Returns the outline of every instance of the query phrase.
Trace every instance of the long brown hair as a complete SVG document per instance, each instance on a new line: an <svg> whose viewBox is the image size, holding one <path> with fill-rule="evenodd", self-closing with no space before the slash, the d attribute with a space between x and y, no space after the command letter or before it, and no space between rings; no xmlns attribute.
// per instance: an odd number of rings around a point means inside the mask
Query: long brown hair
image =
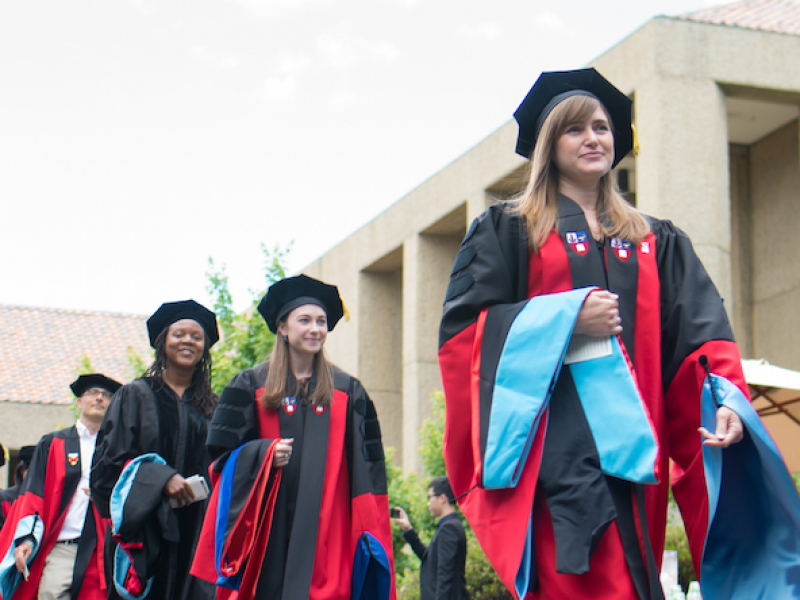
<svg viewBox="0 0 800 600"><path fill-rule="evenodd" d="M556 143L569 124L587 120L599 106L605 112L613 131L613 124L604 107L596 98L586 95L575 95L565 99L554 108L544 121L532 156L530 176L525 190L516 198L518 202L515 210L525 217L530 247L537 252L556 224L559 175L554 158ZM637 245L649 234L650 228L647 219L624 199L618 189L610 170L600 178L598 186L598 213L600 224L606 237L616 237L628 240Z"/></svg>
<svg viewBox="0 0 800 600"><path fill-rule="evenodd" d="M292 369L288 345L283 336L277 334L271 355L264 390L259 399L265 409L277 409L281 407L284 398L297 391L300 385L296 378ZM314 373L316 377L316 386L307 399L314 405L325 406L331 404L334 388L332 366L325 357L324 350L320 350L314 357Z"/></svg>
<svg viewBox="0 0 800 600"><path fill-rule="evenodd" d="M201 359L195 367L192 376L191 383L193 390L192 401L203 414L209 418L213 416L218 401L218 397L211 388L211 380L212 358L210 354L209 337L205 335L204 351ZM165 384L163 376L167 366L165 343L166 337L169 327L165 327L157 337L154 344L155 352L155 360L145 372L142 377L153 379L160 390Z"/></svg>

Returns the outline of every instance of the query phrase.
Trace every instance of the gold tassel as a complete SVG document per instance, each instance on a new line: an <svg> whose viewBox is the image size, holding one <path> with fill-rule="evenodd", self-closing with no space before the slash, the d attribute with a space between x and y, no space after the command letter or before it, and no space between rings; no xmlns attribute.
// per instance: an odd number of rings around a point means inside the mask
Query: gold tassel
<svg viewBox="0 0 800 600"><path fill-rule="evenodd" d="M637 156L640 151L640 145L638 136L636 128L634 124L631 124L632 136L632 152L633 156Z"/></svg>
<svg viewBox="0 0 800 600"><path fill-rule="evenodd" d="M350 322L350 313L348 308L343 298L342 299L340 295L340 299L342 304L343 312L343 316L346 322Z"/></svg>

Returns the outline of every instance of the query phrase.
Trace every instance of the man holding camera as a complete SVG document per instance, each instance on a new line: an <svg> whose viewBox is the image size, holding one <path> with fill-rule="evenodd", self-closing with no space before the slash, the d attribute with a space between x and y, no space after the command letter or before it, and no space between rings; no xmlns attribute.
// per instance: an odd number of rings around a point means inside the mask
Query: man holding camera
<svg viewBox="0 0 800 600"><path fill-rule="evenodd" d="M438 518L437 529L428 548L424 545L410 523L407 515L401 507L392 510L393 521L403 530L403 537L421 561L420 584L420 600L463 600L469 597L465 588L465 563L467 546L465 531L456 511L455 499L447 477L435 477L428 485L428 507L432 516Z"/></svg>

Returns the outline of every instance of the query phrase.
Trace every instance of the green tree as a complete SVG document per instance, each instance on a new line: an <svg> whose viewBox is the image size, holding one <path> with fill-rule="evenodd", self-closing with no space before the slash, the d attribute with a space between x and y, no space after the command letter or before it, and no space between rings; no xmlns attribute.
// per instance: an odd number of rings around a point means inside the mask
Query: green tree
<svg viewBox="0 0 800 600"><path fill-rule="evenodd" d="M212 388L219 395L232 377L241 371L255 366L264 360L271 352L274 342L274 337L257 311L257 306L264 294L267 286L285 277L285 263L290 247L283 249L277 246L270 250L262 243L261 248L264 255L264 270L266 285L263 289L254 290L250 289L251 303L247 310L238 314L232 308L233 301L229 286L229 281L225 265L219 266L209 257L209 267L206 275L208 279L207 290L214 299L214 310L217 316L221 335L220 341L211 350L213 361Z"/></svg>
<svg viewBox="0 0 800 600"><path fill-rule="evenodd" d="M420 430L420 453L427 478L423 481L414 473L404 475L399 467L394 465L392 451L388 450L387 469L390 505L403 507L424 543L429 544L435 530L436 524L427 507L427 483L430 478L446 474L442 449L444 432L444 396L438 391L432 395L432 418L425 421ZM473 600L510 600L510 595L495 573L481 549L471 529L459 511L466 530L468 550L465 571L466 586ZM399 600L419 600L419 560L405 543L399 528L393 526L393 546L395 561L397 591Z"/></svg>
<svg viewBox="0 0 800 600"><path fill-rule="evenodd" d="M143 357L131 346L127 347L128 376L131 381L143 375L150 363L152 363L154 357L152 351Z"/></svg>
<svg viewBox="0 0 800 600"><path fill-rule="evenodd" d="M75 368L73 381L81 375L90 374L94 372L91 362L91 360L87 354L84 353L80 355L78 362L78 366ZM77 399L71 391L68 392L70 400L70 411L76 421L80 418L80 410L77 405Z"/></svg>
<svg viewBox="0 0 800 600"><path fill-rule="evenodd" d="M690 582L697 579L694 569L692 561L688 538L685 531L684 523L680 514L680 511L670 489L668 508L666 532L664 550L673 550L678 552L678 581L684 590L687 590Z"/></svg>

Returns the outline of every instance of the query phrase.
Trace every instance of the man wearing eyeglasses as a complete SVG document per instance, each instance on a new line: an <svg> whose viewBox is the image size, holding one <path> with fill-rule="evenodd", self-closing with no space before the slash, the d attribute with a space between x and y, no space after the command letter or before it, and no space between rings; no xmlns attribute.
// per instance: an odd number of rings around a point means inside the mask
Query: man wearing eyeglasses
<svg viewBox="0 0 800 600"><path fill-rule="evenodd" d="M447 477L441 476L433 479L428 485L428 508L433 518L438 518L437 529L429 546L425 546L411 525L407 515L402 508L392 508L392 519L403 532L403 536L417 556L421 559L420 574L420 600L464 600L469 597L465 587L465 563L467 547L465 531L456 510L455 498Z"/></svg>
<svg viewBox="0 0 800 600"><path fill-rule="evenodd" d="M3 565L10 567L1 573L3 598L13 593L16 600L41 599L101 600L107 597L102 574L103 546L106 521L101 519L90 500L89 478L97 433L114 392L121 387L120 383L101 374L80 375L70 387L75 395L80 417L74 426L45 435L36 447L27 478L13 540L8 549L0 548L4 553ZM5 587L11 578L18 587L15 592ZM16 571L10 579L7 574L11 569Z"/></svg>

